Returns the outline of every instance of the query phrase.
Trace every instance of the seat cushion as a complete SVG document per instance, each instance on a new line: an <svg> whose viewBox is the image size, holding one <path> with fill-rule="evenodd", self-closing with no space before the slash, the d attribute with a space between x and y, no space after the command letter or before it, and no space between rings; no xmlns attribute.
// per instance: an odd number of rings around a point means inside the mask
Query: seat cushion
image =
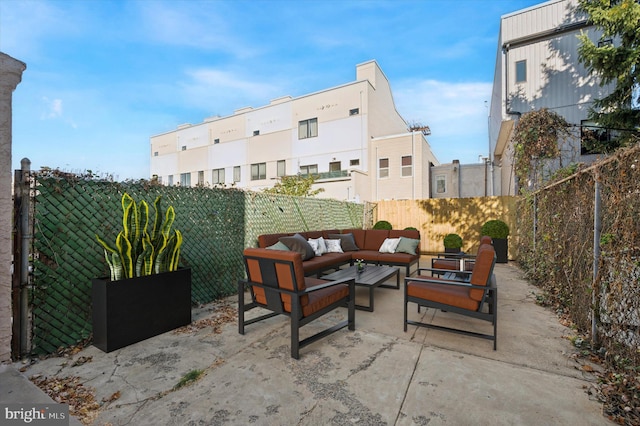
<svg viewBox="0 0 640 426"><path fill-rule="evenodd" d="M303 266L305 275L309 275L309 274L314 272L323 270L335 266L347 263L351 260L351 254L347 253L326 253L321 256L317 256L303 262Z"/></svg>
<svg viewBox="0 0 640 426"><path fill-rule="evenodd" d="M460 308L473 311L477 310L479 306L479 302L473 299L469 295L469 289L462 286L435 284L415 281L411 281L407 283L407 295L411 297L416 297L422 299ZM431 277L423 277L432 280L435 280Z"/></svg>
<svg viewBox="0 0 640 426"><path fill-rule="evenodd" d="M361 259L367 261L373 262L377 262L381 254L377 249L375 250L361 250L357 252L352 252L352 258L355 259Z"/></svg>
<svg viewBox="0 0 640 426"><path fill-rule="evenodd" d="M395 253L391 254L387 253L380 253L377 260L382 263L397 264L408 265L420 258L418 255L412 255L405 253Z"/></svg>
<svg viewBox="0 0 640 426"><path fill-rule="evenodd" d="M303 317L306 317L324 308L349 296L349 286L346 284L337 284L337 285L309 293L307 303L302 308ZM328 282L329 281L306 277L306 284L307 288L312 288L313 286Z"/></svg>

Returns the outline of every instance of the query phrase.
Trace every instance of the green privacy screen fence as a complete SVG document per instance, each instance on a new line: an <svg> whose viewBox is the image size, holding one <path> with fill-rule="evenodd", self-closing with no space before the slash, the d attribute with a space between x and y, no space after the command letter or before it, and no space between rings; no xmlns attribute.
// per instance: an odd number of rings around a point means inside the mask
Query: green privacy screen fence
<svg viewBox="0 0 640 426"><path fill-rule="evenodd" d="M235 292L237 280L243 276L242 250L247 246L255 246L258 234L304 230L362 227L364 209L362 205L332 200L281 196L246 192L235 189L168 187L144 181L119 183L68 176L35 175L34 220L31 292L31 314L32 318L31 353L47 354L91 339L91 279L109 275L101 247L96 242L95 233L112 242L121 226L121 196L126 191L137 201L144 199L151 205L157 196L161 196L164 208L173 205L176 212L175 228L180 230L184 237L181 264L192 269L192 303L198 305L231 295Z"/></svg>

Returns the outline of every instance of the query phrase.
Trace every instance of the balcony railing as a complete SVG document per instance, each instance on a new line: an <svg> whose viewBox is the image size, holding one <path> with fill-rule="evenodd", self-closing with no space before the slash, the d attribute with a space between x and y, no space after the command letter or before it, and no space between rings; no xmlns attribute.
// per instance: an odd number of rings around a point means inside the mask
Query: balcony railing
<svg viewBox="0 0 640 426"><path fill-rule="evenodd" d="M317 180L322 180L340 178L346 177L350 174L348 174L348 170L340 170L338 171L332 171L328 172L316 173L312 174L316 179ZM301 174L301 176L307 176L310 174Z"/></svg>

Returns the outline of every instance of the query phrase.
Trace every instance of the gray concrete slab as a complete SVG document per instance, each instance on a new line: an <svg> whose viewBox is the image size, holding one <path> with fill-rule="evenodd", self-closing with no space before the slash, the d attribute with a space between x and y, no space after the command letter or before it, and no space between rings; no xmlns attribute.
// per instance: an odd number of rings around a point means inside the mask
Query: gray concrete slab
<svg viewBox="0 0 640 426"><path fill-rule="evenodd" d="M301 350L301 360L290 359L288 318L277 317L248 326L244 337L237 333L237 322L225 323L216 333L213 326L193 327L189 332L171 332L107 354L91 346L69 357L44 359L30 365L24 374L81 378L84 386L95 388L96 400L105 401L93 425L126 425L240 424L277 425L360 424L364 425L487 424L607 424L601 404L590 399L585 390L593 379L571 355L574 351L567 337L572 331L559 324L553 313L535 304L535 288L524 281L518 268L510 264L496 266L499 289L498 351L493 351L490 341L411 326L405 334L402 323L403 291L383 288L375 289L375 312L356 311L356 331L342 330ZM418 314L414 306L410 306L410 315L432 321L486 330L490 324L431 310ZM226 306L235 307L235 298L194 310L194 324L203 324ZM301 329L302 338L321 327L345 318L346 311L341 309ZM199 381L179 389L173 389L183 376L196 369L205 371ZM366 292L359 292L359 297L367 297Z"/></svg>

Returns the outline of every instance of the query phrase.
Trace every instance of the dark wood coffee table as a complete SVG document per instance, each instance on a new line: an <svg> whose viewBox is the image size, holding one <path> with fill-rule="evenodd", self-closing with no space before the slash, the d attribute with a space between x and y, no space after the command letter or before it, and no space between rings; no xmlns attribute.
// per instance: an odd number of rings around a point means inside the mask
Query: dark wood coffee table
<svg viewBox="0 0 640 426"><path fill-rule="evenodd" d="M335 280L347 278L355 278L355 285L369 288L369 306L355 304L356 309L372 312L374 309L374 289L377 287L400 289L399 268L395 267L386 266L366 265L365 269L361 272L357 272L357 267L354 265L327 275L322 276L322 279L329 280ZM396 286L382 284L395 274L396 278Z"/></svg>

